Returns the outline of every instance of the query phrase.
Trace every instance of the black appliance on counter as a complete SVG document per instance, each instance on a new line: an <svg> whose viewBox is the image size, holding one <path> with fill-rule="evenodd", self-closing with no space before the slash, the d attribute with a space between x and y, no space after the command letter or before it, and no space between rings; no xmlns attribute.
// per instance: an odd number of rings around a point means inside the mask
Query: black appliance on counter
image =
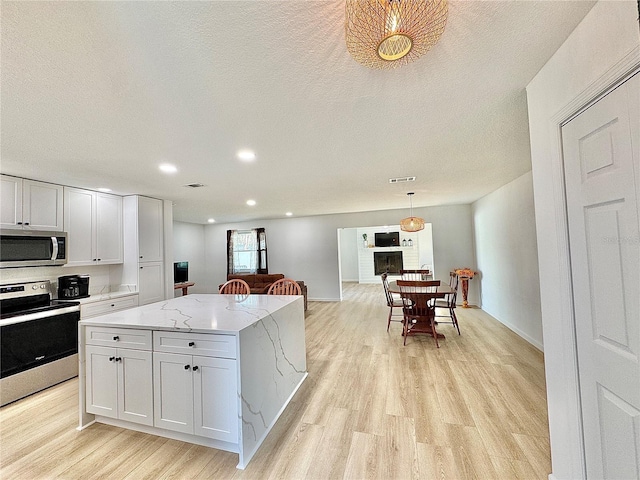
<svg viewBox="0 0 640 480"><path fill-rule="evenodd" d="M71 299L77 299L89 297L89 281L90 277L87 275L68 275L64 276L58 277L58 299L62 299L66 300Z"/></svg>
<svg viewBox="0 0 640 480"><path fill-rule="evenodd" d="M51 288L50 281L42 281L0 285L0 405L4 405L78 375L77 349L78 345L78 323L80 319L80 303L67 301L61 302L51 299Z"/></svg>

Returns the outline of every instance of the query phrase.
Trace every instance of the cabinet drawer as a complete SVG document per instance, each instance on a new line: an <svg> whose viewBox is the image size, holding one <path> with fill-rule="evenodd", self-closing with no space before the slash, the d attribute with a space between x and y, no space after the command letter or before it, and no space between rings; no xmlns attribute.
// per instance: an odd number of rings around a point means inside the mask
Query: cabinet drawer
<svg viewBox="0 0 640 480"><path fill-rule="evenodd" d="M89 345L96 345L116 347L122 347L143 350L152 350L152 332L149 330L144 330L106 327L87 326L85 330L85 343Z"/></svg>
<svg viewBox="0 0 640 480"><path fill-rule="evenodd" d="M105 314L138 306L138 296L136 295L129 296L96 302L83 304L81 306L81 319L89 318Z"/></svg>
<svg viewBox="0 0 640 480"><path fill-rule="evenodd" d="M157 331L153 331L153 345L154 351L160 352L189 354L234 359L236 358L236 337L233 335L211 334L203 334Z"/></svg>

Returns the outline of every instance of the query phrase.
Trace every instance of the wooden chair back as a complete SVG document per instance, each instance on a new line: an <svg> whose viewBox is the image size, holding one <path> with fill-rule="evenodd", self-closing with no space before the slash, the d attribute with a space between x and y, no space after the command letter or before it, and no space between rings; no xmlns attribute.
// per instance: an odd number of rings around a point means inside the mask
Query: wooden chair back
<svg viewBox="0 0 640 480"><path fill-rule="evenodd" d="M300 285L292 279L287 278L283 278L273 283L269 288L267 292L268 295L302 295L302 291Z"/></svg>
<svg viewBox="0 0 640 480"><path fill-rule="evenodd" d="M432 279L433 276L431 271L427 269L400 269L401 280L408 280L423 281Z"/></svg>
<svg viewBox="0 0 640 480"><path fill-rule="evenodd" d="M232 279L223 284L220 288L219 293L224 294L241 295L246 294L246 295L250 294L250 288L247 282L241 279Z"/></svg>

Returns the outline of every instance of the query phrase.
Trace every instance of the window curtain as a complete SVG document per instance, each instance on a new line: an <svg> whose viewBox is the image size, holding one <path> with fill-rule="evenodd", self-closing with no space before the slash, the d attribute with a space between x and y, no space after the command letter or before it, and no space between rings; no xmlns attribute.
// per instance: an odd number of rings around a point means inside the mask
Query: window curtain
<svg viewBox="0 0 640 480"><path fill-rule="evenodd" d="M266 232L264 228L259 228L250 230L227 230L227 274L250 273L268 273Z"/></svg>

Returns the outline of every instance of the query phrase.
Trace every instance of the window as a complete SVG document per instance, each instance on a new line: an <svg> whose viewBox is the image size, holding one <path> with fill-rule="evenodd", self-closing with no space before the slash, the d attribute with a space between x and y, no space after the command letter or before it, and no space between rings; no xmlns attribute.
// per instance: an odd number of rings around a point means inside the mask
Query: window
<svg viewBox="0 0 640 480"><path fill-rule="evenodd" d="M228 260L227 271L228 274L246 273L268 273L267 259L266 233L264 228L259 228L250 230L227 230L227 237Z"/></svg>

